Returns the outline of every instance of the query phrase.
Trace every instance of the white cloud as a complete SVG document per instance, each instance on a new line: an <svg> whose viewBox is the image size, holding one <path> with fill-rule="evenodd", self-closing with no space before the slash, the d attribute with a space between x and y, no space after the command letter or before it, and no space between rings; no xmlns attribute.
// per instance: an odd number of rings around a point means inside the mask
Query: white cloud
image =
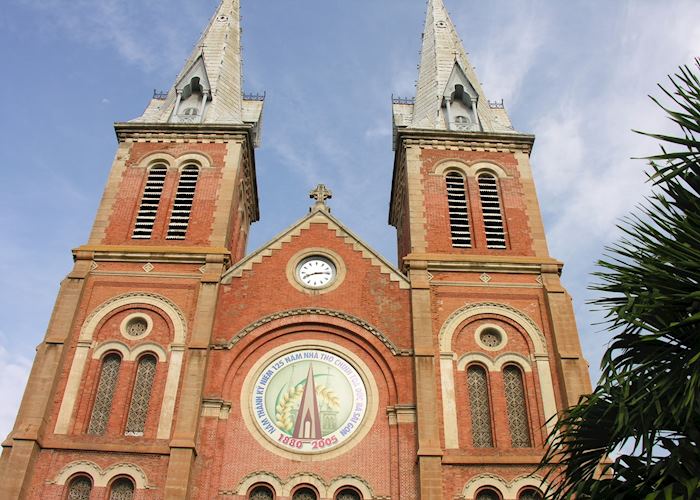
<svg viewBox="0 0 700 500"><path fill-rule="evenodd" d="M12 429L18 408L28 377L31 366L31 361L25 357L9 351L0 343L0 439L4 439L9 434ZM0 334L0 341L3 339Z"/></svg>

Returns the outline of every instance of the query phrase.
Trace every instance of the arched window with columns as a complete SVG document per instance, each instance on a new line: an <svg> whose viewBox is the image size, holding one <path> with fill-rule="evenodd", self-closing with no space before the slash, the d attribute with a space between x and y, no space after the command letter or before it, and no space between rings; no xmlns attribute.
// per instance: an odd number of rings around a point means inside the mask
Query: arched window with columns
<svg viewBox="0 0 700 500"><path fill-rule="evenodd" d="M479 490L476 495L475 500L502 500L502 498L498 491L492 488L487 487Z"/></svg>
<svg viewBox="0 0 700 500"><path fill-rule="evenodd" d="M353 488L346 487L339 490L335 496L335 500L362 500L362 495L358 491Z"/></svg>
<svg viewBox="0 0 700 500"><path fill-rule="evenodd" d="M528 488L530 487L524 489L520 492L518 496L518 500L543 500L544 498L542 494L538 489L534 488Z"/></svg>
<svg viewBox="0 0 700 500"><path fill-rule="evenodd" d="M295 490L291 500L318 500L318 496L315 490L307 486L303 486Z"/></svg>
<svg viewBox="0 0 700 500"><path fill-rule="evenodd" d="M472 364L467 369L467 380L471 418L472 430L472 439L474 448L490 448L494 446L492 428L490 403L487 371L481 366L477 364Z"/></svg>
<svg viewBox="0 0 700 500"><path fill-rule="evenodd" d="M522 371L516 365L510 364L503 368L503 376L508 420L511 437L511 443L514 448L526 448L531 446L531 438L524 383Z"/></svg>
<svg viewBox="0 0 700 500"><path fill-rule="evenodd" d="M112 402L118 379L121 363L121 356L117 353L112 352L104 356L100 372L100 376L98 384L88 429L88 434L93 435L103 435L107 428L112 408Z"/></svg>
<svg viewBox="0 0 700 500"><path fill-rule="evenodd" d="M153 383L155 378L157 362L156 356L152 354L147 354L140 357L138 361L136 373L125 431L125 435L140 436L144 433Z"/></svg>
<svg viewBox="0 0 700 500"><path fill-rule="evenodd" d="M91 493L93 484L91 479L85 475L78 475L70 480L66 496L66 500L89 500Z"/></svg>

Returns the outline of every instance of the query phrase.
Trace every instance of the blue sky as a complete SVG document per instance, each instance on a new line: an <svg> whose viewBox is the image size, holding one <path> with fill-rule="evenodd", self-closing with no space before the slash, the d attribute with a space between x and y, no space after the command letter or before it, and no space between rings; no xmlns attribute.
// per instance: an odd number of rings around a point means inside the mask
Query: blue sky
<svg viewBox="0 0 700 500"><path fill-rule="evenodd" d="M167 90L218 3L214 0L5 0L0 21L0 53L3 62L5 114L0 123L0 139L4 157L0 187L0 316L0 436L9 433L34 353L45 332L60 281L72 267L70 249L85 243L117 145L111 123L140 116L154 88ZM503 99L517 130L537 134L532 160L552 255L566 262L563 280L573 296L584 349L595 377L606 339L588 307L590 274L605 245L616 238L615 223L645 196L644 162L628 158L656 152L654 141L631 133L632 128L653 131L669 130L668 121L647 97L668 74L700 55L700 2L693 0L575 0L563 2L552 0L445 0L490 100ZM332 212L382 254L396 261L395 230L386 224L392 164L390 96L413 96L425 0L295 0L242 0L245 86L249 92L266 92L262 145L256 156L262 220L254 225L248 250L254 250L307 212L309 188L322 181L333 190Z"/></svg>

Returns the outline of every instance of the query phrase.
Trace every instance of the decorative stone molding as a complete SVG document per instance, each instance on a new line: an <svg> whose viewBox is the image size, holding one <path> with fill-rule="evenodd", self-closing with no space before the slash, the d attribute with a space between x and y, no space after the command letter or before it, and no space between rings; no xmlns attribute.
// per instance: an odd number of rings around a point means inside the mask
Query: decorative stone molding
<svg viewBox="0 0 700 500"><path fill-rule="evenodd" d="M462 322L471 317L483 314L491 314L508 318L514 321L524 329L533 343L535 354L547 354L547 346L545 336L534 321L528 316L517 309L505 304L490 302L475 303L468 304L457 310L450 315L444 323L439 333L440 348L442 352L452 352L452 339L456 329Z"/></svg>
<svg viewBox="0 0 700 500"><path fill-rule="evenodd" d="M212 417L217 418L220 420L228 420L233 403L218 399L204 399L202 403L201 417Z"/></svg>
<svg viewBox="0 0 700 500"><path fill-rule="evenodd" d="M160 345L152 343L141 344L132 348L118 341L107 341L97 345L93 350L92 359L100 359L109 351L119 351L124 361L136 361L141 354L145 353L150 353L155 354L161 364L167 360L167 353Z"/></svg>
<svg viewBox="0 0 700 500"><path fill-rule="evenodd" d="M462 491L461 498L468 499L473 499L480 488L485 487L490 487L498 490L505 500L516 499L519 491L523 488L527 486L543 490L544 483L542 477L535 475L522 475L510 482L495 474L484 473L476 476L466 483Z"/></svg>
<svg viewBox="0 0 700 500"><path fill-rule="evenodd" d="M131 292L114 297L108 300L96 308L88 317L85 321L81 329L80 340L91 340L98 324L109 314L115 310L124 306L131 305L145 304L153 306L163 311L172 320L174 331L174 342L180 344L184 344L187 330L187 323L183 314L177 305L165 297L157 294L146 292Z"/></svg>
<svg viewBox="0 0 700 500"><path fill-rule="evenodd" d="M294 474L284 482L274 473L262 471L249 474L242 479L234 490L220 490L219 494L225 496L232 496L236 495L245 496L254 485L264 483L273 488L276 496L291 496L292 491L297 487L304 485L313 486L318 492L321 499L332 499L337 491L345 487L353 487L359 491L365 500L383 498L374 496L368 481L356 475L345 475L339 476L327 482L320 476L314 473L302 472Z"/></svg>
<svg viewBox="0 0 700 500"><path fill-rule="evenodd" d="M408 356L412 355L412 350L400 348L395 344L383 333L368 323L352 315L338 311L321 308L303 308L283 311L266 316L252 323L234 335L228 343L211 345L215 349L231 349L243 338L255 330L267 324L281 319L299 316L315 315L333 317L346 321L360 327L369 332L378 339L396 356Z"/></svg>
<svg viewBox="0 0 700 500"><path fill-rule="evenodd" d="M146 474L138 465L130 463L122 463L114 464L103 470L96 463L89 461L76 461L65 465L50 483L60 485L65 485L68 480L73 476L77 474L85 474L91 477L95 487L107 487L114 478L120 476L127 476L134 481L136 489L151 489Z"/></svg>
<svg viewBox="0 0 700 500"><path fill-rule="evenodd" d="M497 164L490 161L476 161L466 162L462 160L454 159L446 159L437 163L433 169L432 175L441 176L445 175L448 171L457 171L461 173L466 177L477 177L481 172L488 171L500 178L508 178L507 174L503 168Z"/></svg>

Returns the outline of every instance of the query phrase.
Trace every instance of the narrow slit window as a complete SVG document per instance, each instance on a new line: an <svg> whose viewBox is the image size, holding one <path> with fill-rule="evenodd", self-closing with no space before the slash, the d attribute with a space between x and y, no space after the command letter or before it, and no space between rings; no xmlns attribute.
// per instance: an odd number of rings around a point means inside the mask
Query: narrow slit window
<svg viewBox="0 0 700 500"><path fill-rule="evenodd" d="M118 354L112 353L104 357L102 364L96 395L88 428L88 434L93 435L102 435L105 433L110 416L112 407L112 403L121 364L121 359Z"/></svg>
<svg viewBox="0 0 700 500"><path fill-rule="evenodd" d="M121 477L114 481L111 486L109 500L132 500L134 496L134 483L129 479L125 477Z"/></svg>
<svg viewBox="0 0 700 500"><path fill-rule="evenodd" d="M478 176L478 181L482 211L486 236L487 248L494 249L506 249L505 233L497 178L492 173L483 173Z"/></svg>
<svg viewBox="0 0 700 500"><path fill-rule="evenodd" d="M86 476L77 476L70 481L66 500L89 500L92 489L92 480Z"/></svg>
<svg viewBox="0 0 700 500"><path fill-rule="evenodd" d="M183 168L181 173L173 208L168 228L167 239L174 240L181 240L185 239L186 234L190 218L192 206L199 174L199 167L190 165Z"/></svg>
<svg viewBox="0 0 700 500"><path fill-rule="evenodd" d="M471 416L473 444L475 448L490 448L494 446L493 439L490 406L487 375L485 370L480 366L472 365L467 370L467 378Z"/></svg>
<svg viewBox="0 0 700 500"><path fill-rule="evenodd" d="M155 376L157 361L153 355L147 355L140 358L137 367L137 371L125 431L125 435L134 436L142 436L144 432L147 418L153 383Z"/></svg>
<svg viewBox="0 0 700 500"><path fill-rule="evenodd" d="M150 239L155 221L164 185L167 169L165 165L155 165L150 169L135 224L132 239Z"/></svg>
<svg viewBox="0 0 700 500"><path fill-rule="evenodd" d="M515 366L511 365L504 368L503 373L508 421L511 435L511 440L513 448L526 448L531 447L531 441L523 378L521 370Z"/></svg>
<svg viewBox="0 0 700 500"><path fill-rule="evenodd" d="M446 184L452 246L459 248L467 248L471 247L471 238L469 221L467 200L464 177L460 173L454 172L449 172L446 176Z"/></svg>

